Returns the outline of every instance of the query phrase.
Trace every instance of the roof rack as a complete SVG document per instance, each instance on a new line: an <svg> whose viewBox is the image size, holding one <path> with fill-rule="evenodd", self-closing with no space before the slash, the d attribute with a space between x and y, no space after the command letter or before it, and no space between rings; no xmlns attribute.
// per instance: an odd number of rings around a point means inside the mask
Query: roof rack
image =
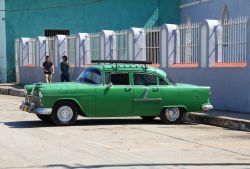
<svg viewBox="0 0 250 169"><path fill-rule="evenodd" d="M116 65L116 71L118 67L117 65L118 63L133 64L144 64L145 68L146 71L147 67L147 64L152 64L152 62L150 61L139 61L125 60L91 60L92 63L98 63L96 64L105 63L112 63L110 64L115 63Z"/></svg>
<svg viewBox="0 0 250 169"><path fill-rule="evenodd" d="M143 65L148 64L152 64L152 62L150 61L139 61L125 60L92 60L92 63L99 63L97 64L104 63L119 63L134 64L145 64Z"/></svg>

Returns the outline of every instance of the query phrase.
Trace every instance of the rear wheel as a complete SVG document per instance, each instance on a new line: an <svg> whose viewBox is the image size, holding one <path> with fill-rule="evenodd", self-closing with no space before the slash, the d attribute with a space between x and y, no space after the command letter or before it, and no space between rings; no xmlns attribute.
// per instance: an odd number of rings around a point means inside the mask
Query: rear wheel
<svg viewBox="0 0 250 169"><path fill-rule="evenodd" d="M171 108L167 108L163 109L160 115L160 117L161 121L168 124L181 123L182 121L182 119L184 112L183 110L177 107L173 107Z"/></svg>
<svg viewBox="0 0 250 169"><path fill-rule="evenodd" d="M54 124L64 126L72 125L74 124L76 120L78 115L77 110L77 108L74 103L66 101L62 101L64 102L58 102L60 103L56 104L51 115L51 118Z"/></svg>
<svg viewBox="0 0 250 169"><path fill-rule="evenodd" d="M37 113L37 117L42 121L47 123L51 123L52 121L50 117L51 116L45 115L38 115Z"/></svg>
<svg viewBox="0 0 250 169"><path fill-rule="evenodd" d="M146 121L151 121L155 119L157 117L155 116L141 116L142 119Z"/></svg>

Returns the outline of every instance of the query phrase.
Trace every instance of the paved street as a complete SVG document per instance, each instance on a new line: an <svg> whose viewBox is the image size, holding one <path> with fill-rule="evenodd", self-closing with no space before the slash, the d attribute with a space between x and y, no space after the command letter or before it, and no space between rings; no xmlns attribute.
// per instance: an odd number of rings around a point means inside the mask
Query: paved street
<svg viewBox="0 0 250 169"><path fill-rule="evenodd" d="M158 119L151 123L145 122L138 118L112 119L92 119L80 118L75 126L67 127L58 127L45 125L34 115L19 111L18 107L22 99L19 97L0 95L0 169L34 168L50 168L54 169L89 168L97 169L108 168L117 169L137 168L141 169L152 168L152 169L159 168L219 168L250 168L250 132L235 131L222 128L203 125L190 124L176 125L162 125Z"/></svg>

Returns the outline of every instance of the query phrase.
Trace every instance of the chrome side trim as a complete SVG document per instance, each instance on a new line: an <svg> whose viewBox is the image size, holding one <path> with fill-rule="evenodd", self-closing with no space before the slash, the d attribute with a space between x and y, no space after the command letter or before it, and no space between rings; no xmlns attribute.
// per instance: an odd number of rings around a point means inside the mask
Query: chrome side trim
<svg viewBox="0 0 250 169"><path fill-rule="evenodd" d="M162 101L162 98L137 98L135 99L133 100L135 101Z"/></svg>
<svg viewBox="0 0 250 169"><path fill-rule="evenodd" d="M146 97L148 96L148 89L146 86L144 89L144 93L143 98L135 98L134 101L162 101L162 98L150 98Z"/></svg>

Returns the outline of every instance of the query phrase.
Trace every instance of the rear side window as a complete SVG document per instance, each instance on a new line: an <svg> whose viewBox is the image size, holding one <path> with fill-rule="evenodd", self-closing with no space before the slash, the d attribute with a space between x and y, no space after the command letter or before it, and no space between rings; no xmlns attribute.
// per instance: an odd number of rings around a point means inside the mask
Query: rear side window
<svg viewBox="0 0 250 169"><path fill-rule="evenodd" d="M136 73L134 75L134 85L147 85L145 86L152 85L157 85L157 76L152 74Z"/></svg>
<svg viewBox="0 0 250 169"><path fill-rule="evenodd" d="M166 80L160 77L159 78L159 85L169 85L166 81Z"/></svg>
<svg viewBox="0 0 250 169"><path fill-rule="evenodd" d="M105 83L107 84L111 82L112 82L113 85L129 85L129 74L127 73L106 73L105 76Z"/></svg>

